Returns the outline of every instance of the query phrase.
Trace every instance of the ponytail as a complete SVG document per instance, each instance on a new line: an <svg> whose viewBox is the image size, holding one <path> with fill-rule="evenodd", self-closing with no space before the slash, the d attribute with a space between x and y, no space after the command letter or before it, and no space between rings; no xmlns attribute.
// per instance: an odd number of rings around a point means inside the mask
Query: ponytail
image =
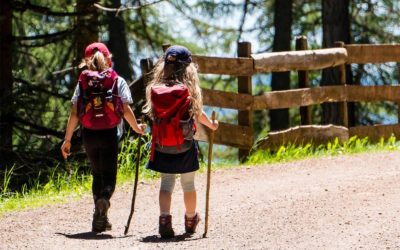
<svg viewBox="0 0 400 250"><path fill-rule="evenodd" d="M79 66L79 68L86 66L89 70L101 72L111 67L108 65L107 59L100 51L96 51L94 55L89 58L87 58L83 59L83 60Z"/></svg>

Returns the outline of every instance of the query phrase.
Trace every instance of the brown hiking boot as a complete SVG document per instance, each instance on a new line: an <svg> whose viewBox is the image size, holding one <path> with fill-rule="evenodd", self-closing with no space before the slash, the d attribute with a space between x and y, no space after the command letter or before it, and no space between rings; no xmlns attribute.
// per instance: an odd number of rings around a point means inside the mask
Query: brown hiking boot
<svg viewBox="0 0 400 250"><path fill-rule="evenodd" d="M196 229L197 226L200 220L200 217L198 213L196 213L196 215L192 218L188 218L185 214L185 229L186 233L191 234L195 233Z"/></svg>
<svg viewBox="0 0 400 250"><path fill-rule="evenodd" d="M174 231L172 227L172 216L170 215L163 215L159 217L159 234L160 234L162 238L172 238L176 235L174 235Z"/></svg>
<svg viewBox="0 0 400 250"><path fill-rule="evenodd" d="M93 216L92 227L92 231L96 233L100 233L106 231L108 231L112 229L112 225L109 221L107 215L108 210L110 206L110 202L105 199L98 199L96 202L95 207L95 211Z"/></svg>

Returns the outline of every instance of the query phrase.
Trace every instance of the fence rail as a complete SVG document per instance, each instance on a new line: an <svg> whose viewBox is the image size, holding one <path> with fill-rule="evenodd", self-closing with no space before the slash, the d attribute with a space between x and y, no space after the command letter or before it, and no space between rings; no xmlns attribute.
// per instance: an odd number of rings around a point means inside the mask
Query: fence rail
<svg viewBox="0 0 400 250"><path fill-rule="evenodd" d="M192 58L195 63L198 64L200 73L209 74L227 75L238 76L245 76L254 74L253 59L249 58L236 58L218 57L202 56L194 55Z"/></svg>
<svg viewBox="0 0 400 250"><path fill-rule="evenodd" d="M348 53L348 57L346 63L350 64L352 63L359 64L376 63L399 62L400 54L400 44L383 44L379 45L365 44L358 44L356 45L345 45L344 47Z"/></svg>
<svg viewBox="0 0 400 250"><path fill-rule="evenodd" d="M294 51L278 52L258 54L251 56L254 60L254 67L255 73L276 72L292 71L305 70L317 70L325 68L332 67L342 64L346 63L347 55L346 49L342 48L333 48L331 49L322 49L310 50Z"/></svg>
<svg viewBox="0 0 400 250"><path fill-rule="evenodd" d="M282 91L275 91L267 92L261 95L253 96L249 94L241 94L230 92L206 89L202 89L204 97L204 104L217 107L241 110L256 110L273 109L292 108L320 104L328 102L372 102L385 101L400 102L400 85L366 86L345 85L343 86L329 86L310 88L295 89Z"/></svg>
<svg viewBox="0 0 400 250"><path fill-rule="evenodd" d="M197 55L193 55L193 61L199 65L199 72L206 74L216 74L220 75L245 76L259 73L278 72L282 71L317 70L337 66L343 64L360 64L375 63L400 62L400 44L384 44L380 45L364 44L359 45L346 45L342 48L335 48L308 50L295 51L275 52L258 54L254 54L249 58L239 57L235 58L225 57L216 57Z"/></svg>
<svg viewBox="0 0 400 250"><path fill-rule="evenodd" d="M242 149L248 149L252 148L254 141L253 135L253 131L249 127L245 126L235 125L221 122L217 131L214 136L214 143L226 145L236 147ZM198 131L196 132L195 139L202 141L208 141L208 136L209 130L202 125L197 124Z"/></svg>

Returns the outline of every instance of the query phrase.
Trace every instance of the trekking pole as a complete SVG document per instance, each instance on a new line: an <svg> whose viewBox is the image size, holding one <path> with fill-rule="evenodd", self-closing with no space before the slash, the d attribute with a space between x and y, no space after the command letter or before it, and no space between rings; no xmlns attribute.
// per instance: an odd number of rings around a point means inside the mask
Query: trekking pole
<svg viewBox="0 0 400 250"><path fill-rule="evenodd" d="M128 232L130 224L134 211L135 202L137 187L138 179L139 169L141 154L141 134L139 134L138 138L138 142L137 146L138 150L137 149L136 164L135 174L134 185L133 196L132 198L131 209L126 226L125 227L124 235L126 235ZM144 121L142 115L141 119L142 123Z"/></svg>
<svg viewBox="0 0 400 250"><path fill-rule="evenodd" d="M209 134L209 138L208 157L207 176L207 180L206 197L206 201L205 220L205 227L203 237L204 238L206 237L208 229L208 219L209 203L210 183L211 173L212 153L214 136L214 132L212 129ZM213 110L211 118L213 122L216 118L216 112L214 111Z"/></svg>

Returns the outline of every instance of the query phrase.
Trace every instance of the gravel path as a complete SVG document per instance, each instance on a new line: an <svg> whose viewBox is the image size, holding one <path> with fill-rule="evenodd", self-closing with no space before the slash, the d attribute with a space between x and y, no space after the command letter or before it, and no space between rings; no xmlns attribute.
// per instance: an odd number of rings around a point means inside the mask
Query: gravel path
<svg viewBox="0 0 400 250"><path fill-rule="evenodd" d="M374 153L303 160L289 163L237 168L214 171L212 176L208 238L202 238L204 219L205 174L197 175L198 203L203 220L199 225L199 232L189 238L184 236L182 192L178 181L173 198L173 223L177 237L172 240L162 240L157 236L158 222L158 181L139 183L136 209L127 237L122 233L129 213L132 193L132 186L119 187L113 196L110 211L110 219L113 224L113 230L103 234L96 235L90 234L92 211L93 207L89 196L78 201L3 215L0 219L0 249L197 249L400 249L400 152L389 153Z"/></svg>

